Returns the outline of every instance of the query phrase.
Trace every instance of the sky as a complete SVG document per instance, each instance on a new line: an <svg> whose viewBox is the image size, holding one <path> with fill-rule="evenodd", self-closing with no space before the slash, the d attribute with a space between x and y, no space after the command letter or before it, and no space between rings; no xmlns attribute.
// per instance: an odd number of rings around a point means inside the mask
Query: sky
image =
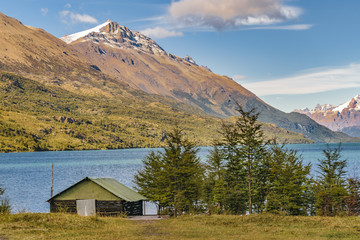
<svg viewBox="0 0 360 240"><path fill-rule="evenodd" d="M359 29L360 17L360 0L328 0L324 1L302 0L126 0L0 0L0 12L20 20L23 24L41 28L58 37L89 29L102 23L109 19L134 30L139 31L152 38L168 52L181 57L189 55L200 65L208 66L213 72L230 77L271 105L285 112L307 107L313 109L317 103L339 105L360 94L360 33Z"/></svg>

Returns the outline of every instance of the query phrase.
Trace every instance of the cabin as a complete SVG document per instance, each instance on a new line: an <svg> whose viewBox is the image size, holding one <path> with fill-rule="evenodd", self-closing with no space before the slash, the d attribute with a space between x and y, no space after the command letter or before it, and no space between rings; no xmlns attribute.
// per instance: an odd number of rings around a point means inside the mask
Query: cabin
<svg viewBox="0 0 360 240"><path fill-rule="evenodd" d="M76 213L83 216L89 216L97 214L104 216L109 216L122 214L126 214L130 216L144 215L144 204L147 199L143 196L135 191L129 188L112 178L91 178L87 177L85 178L47 200L50 204L50 212L61 212Z"/></svg>

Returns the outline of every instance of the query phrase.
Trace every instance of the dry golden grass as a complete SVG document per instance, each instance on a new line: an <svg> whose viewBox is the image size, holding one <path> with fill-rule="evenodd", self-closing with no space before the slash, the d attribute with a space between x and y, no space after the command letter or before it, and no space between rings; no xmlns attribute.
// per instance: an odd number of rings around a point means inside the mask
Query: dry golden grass
<svg viewBox="0 0 360 240"><path fill-rule="evenodd" d="M84 217L80 217L75 215L61 214L37 214L28 213L24 214L0 215L0 240L11 239L219 239L223 240L228 239L360 239L360 217L301 217L266 215L242 216L190 216L157 221L132 221L122 218Z"/></svg>

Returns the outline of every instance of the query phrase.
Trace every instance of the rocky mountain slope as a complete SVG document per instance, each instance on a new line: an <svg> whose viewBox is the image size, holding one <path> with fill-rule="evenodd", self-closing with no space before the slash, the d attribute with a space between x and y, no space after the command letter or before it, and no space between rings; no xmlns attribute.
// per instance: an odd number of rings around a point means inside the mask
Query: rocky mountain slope
<svg viewBox="0 0 360 240"><path fill-rule="evenodd" d="M26 26L14 19L0 13L0 69L4 74L11 73L20 78L24 77L39 84L35 89L45 93L49 92L48 88L55 88L67 92L69 96L76 95L79 102L76 106L81 112L72 112L55 117L68 117L73 118L78 115L94 113L100 119L104 118L109 123L118 119L121 114L127 116L127 122L134 116L140 121L144 121L145 116L152 116L147 121L152 126L157 123L157 119L162 119L160 127L165 129L174 124L175 120L196 132L195 127L190 127L188 118L198 119L202 121L219 121L216 117L226 117L236 114L236 101L246 108L256 107L261 113L260 119L265 122L273 123L288 130L297 132L316 141L345 141L350 140L347 135L333 132L315 122L308 117L297 113L287 114L275 109L229 78L215 74L210 71L191 62L190 58L184 59L172 55L166 52L151 39L136 32L132 31L113 22L109 21L96 28L64 38L69 44L40 29ZM21 106L20 101L11 101L11 90L5 89L0 96L7 98L6 110L14 113L25 111ZM43 102L40 97L38 105L34 104L31 113L34 117L40 109L45 115L47 107L49 112L59 107L46 97L47 101ZM97 102L88 98L103 102L103 110L99 110L97 106L91 106L90 102L96 105ZM140 136L155 136L148 130L144 130ZM110 105L120 114L111 115ZM31 94L27 94L22 101L31 100ZM19 120L19 127L28 122ZM81 100L89 103L85 108L82 104ZM148 129L153 128L144 123L143 128ZM26 91L20 87L18 94ZM40 122L36 128L42 129ZM16 117L10 119L16 123ZM17 86L17 81L12 85Z"/></svg>
<svg viewBox="0 0 360 240"><path fill-rule="evenodd" d="M1 32L0 41L0 69L7 71L16 72L23 75L34 76L50 83L56 82L63 83L62 78L64 76L68 77L73 76L68 80L75 80L78 72L84 73L89 70L89 65L84 63L85 59L80 56L79 52L70 47L62 41L41 29L26 26L17 20L0 13L0 28Z"/></svg>
<svg viewBox="0 0 360 240"><path fill-rule="evenodd" d="M129 30L129 29L114 22L109 21L96 27L91 30L61 38L82 53L92 65L96 65L101 72L105 73L118 80L127 83L132 87L142 90L148 93L171 97L180 101L197 107L212 115L224 117L233 115L236 113L233 100L244 102L259 102L263 105L265 104L253 94L229 78L215 74L202 67L197 66L190 58L183 59L166 52L158 45L154 41L138 32Z"/></svg>
<svg viewBox="0 0 360 240"><path fill-rule="evenodd" d="M183 59L166 52L152 40L138 32L131 30L112 21L108 21L90 30L61 38L83 54L92 65L96 65L100 71L133 87L148 93L171 97L179 101L196 107L211 115L222 117L227 117L237 114L235 101L248 109L255 107L261 112L260 119L264 122L274 123L280 127L300 133L316 141L335 141L347 139L346 135L332 132L308 118L299 114L287 114L268 105L252 93L228 77L215 74L204 67L198 66L192 58L187 56Z"/></svg>
<svg viewBox="0 0 360 240"><path fill-rule="evenodd" d="M295 110L293 111L304 114L310 117L317 122L325 126L334 131L340 131L354 137L360 137L360 95L358 95L353 98L345 103L338 106L334 106L329 104L322 105L318 104L314 109L310 110L308 108Z"/></svg>

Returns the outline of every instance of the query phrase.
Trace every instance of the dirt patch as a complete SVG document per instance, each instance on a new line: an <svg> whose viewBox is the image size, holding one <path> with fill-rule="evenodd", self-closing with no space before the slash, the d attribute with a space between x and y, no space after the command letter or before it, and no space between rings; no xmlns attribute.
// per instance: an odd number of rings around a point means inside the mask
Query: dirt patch
<svg viewBox="0 0 360 240"><path fill-rule="evenodd" d="M147 225L142 232L143 236L156 236L156 237L168 235L168 234L160 232L160 229L159 228L152 225Z"/></svg>
<svg viewBox="0 0 360 240"><path fill-rule="evenodd" d="M166 216L150 215L147 215L143 216L129 216L128 218L129 220L140 221L153 221L166 219L170 216Z"/></svg>
<svg viewBox="0 0 360 240"><path fill-rule="evenodd" d="M10 239L4 236L5 235L0 235L0 240L8 240Z"/></svg>
<svg viewBox="0 0 360 240"><path fill-rule="evenodd" d="M168 219L168 216L148 215L144 216L129 216L128 219L137 222L135 223L138 227L139 231L138 230L139 236L147 236L145 237L151 236L156 238L156 239L160 238L163 239L165 235L168 235L168 233L164 233L162 230L161 225L159 227L159 223L158 220Z"/></svg>

